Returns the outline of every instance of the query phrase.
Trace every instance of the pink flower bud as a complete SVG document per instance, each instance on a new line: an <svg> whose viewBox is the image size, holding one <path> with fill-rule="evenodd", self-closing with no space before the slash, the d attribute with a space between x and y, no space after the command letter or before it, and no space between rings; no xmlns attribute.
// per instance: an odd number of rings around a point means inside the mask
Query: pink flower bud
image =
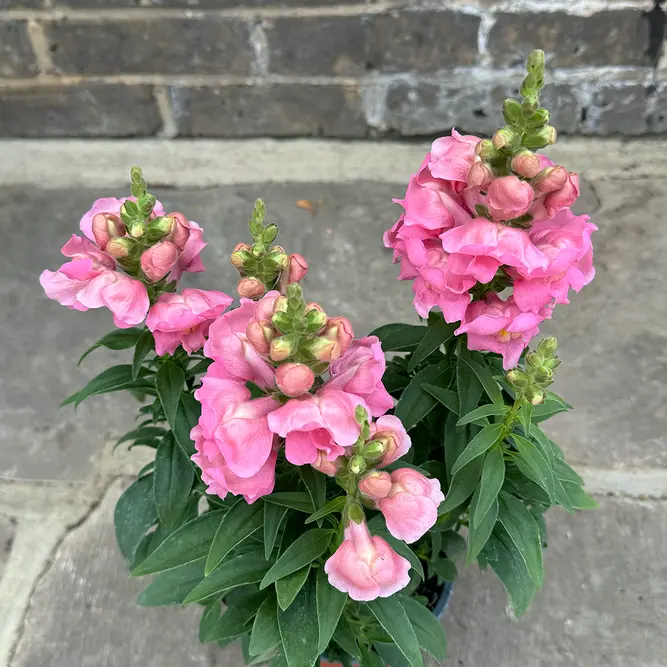
<svg viewBox="0 0 667 667"><path fill-rule="evenodd" d="M293 352L293 341L287 336L280 336L272 340L270 346L270 359L277 362L286 360Z"/></svg>
<svg viewBox="0 0 667 667"><path fill-rule="evenodd" d="M556 166L554 167L548 167L544 169L537 175L533 181L533 186L538 193L549 193L558 190L564 186L568 179L568 172L563 166Z"/></svg>
<svg viewBox="0 0 667 667"><path fill-rule="evenodd" d="M190 223L184 215L180 213L173 213L166 216L173 219L175 224L173 226L171 232L167 235L166 240L170 241L176 245L178 249L182 251L190 237L191 229Z"/></svg>
<svg viewBox="0 0 667 667"><path fill-rule="evenodd" d="M293 254L289 256L289 283L299 282L301 280L306 276L309 266L305 259L299 254Z"/></svg>
<svg viewBox="0 0 667 667"><path fill-rule="evenodd" d="M127 257L134 242L127 237L118 238L112 239L106 244L105 251L110 257L120 258Z"/></svg>
<svg viewBox="0 0 667 667"><path fill-rule="evenodd" d="M545 197L544 205L549 215L552 216L560 209L569 207L575 202L579 195L579 178L577 173L569 172L567 181L564 186L558 190L550 193Z"/></svg>
<svg viewBox="0 0 667 667"><path fill-rule="evenodd" d="M385 415L378 418L371 426L371 436L373 441L377 441L383 444L385 452L380 462L377 466L382 467L388 465L404 455L408 452L411 446L411 440L399 418L392 415Z"/></svg>
<svg viewBox="0 0 667 667"><path fill-rule="evenodd" d="M123 237L127 231L125 225L117 216L106 213L99 213L94 216L92 222L92 232L96 242L100 249L105 250L108 243L111 239Z"/></svg>
<svg viewBox="0 0 667 667"><path fill-rule="evenodd" d="M337 458L333 461L327 460L327 453L319 449L316 461L311 465L316 470L331 477L335 476L342 466L345 460L342 456Z"/></svg>
<svg viewBox="0 0 667 667"><path fill-rule="evenodd" d="M175 244L168 241L160 241L160 242L144 251L140 261L142 270L145 275L151 282L155 282L165 277L178 261L179 251Z"/></svg>
<svg viewBox="0 0 667 667"><path fill-rule="evenodd" d="M314 373L309 367L304 364L298 363L287 363L280 366L276 369L276 384L281 391L286 395L290 397L298 397L309 391L313 384L315 379Z"/></svg>
<svg viewBox="0 0 667 667"><path fill-rule="evenodd" d="M384 498L389 494L392 486L391 476L388 472L372 470L360 480L358 487L362 494L374 501Z"/></svg>
<svg viewBox="0 0 667 667"><path fill-rule="evenodd" d="M494 179L488 188L487 203L489 211L493 217L499 220L507 220L519 217L528 211L534 200L534 191L530 184L515 176L511 175Z"/></svg>
<svg viewBox="0 0 667 667"><path fill-rule="evenodd" d="M494 175L492 169L484 162L474 162L469 169L467 176L467 182L469 186L482 189L486 189L493 179Z"/></svg>
<svg viewBox="0 0 667 667"><path fill-rule="evenodd" d="M331 351L329 359L319 359L329 361L337 359L347 351L351 344L354 337L354 333L351 324L347 318L343 317L335 317L329 319L325 327L323 334L324 337L334 342L334 345Z"/></svg>
<svg viewBox="0 0 667 667"><path fill-rule="evenodd" d="M276 334L275 330L269 321L263 320L253 320L247 325L246 332L246 337L251 344L260 355L267 355L270 350L270 343Z"/></svg>
<svg viewBox="0 0 667 667"><path fill-rule="evenodd" d="M517 174L525 178L534 178L542 169L540 159L538 155L529 151L522 151L513 158L511 162L511 169Z"/></svg>
<svg viewBox="0 0 667 667"><path fill-rule="evenodd" d="M249 253L252 247L243 243L238 243L235 247L230 257L230 260L233 266L238 269L242 269L245 263L246 256L245 253Z"/></svg>
<svg viewBox="0 0 667 667"><path fill-rule="evenodd" d="M336 346L335 340L319 336L317 337L306 341L304 347L314 359L323 362L330 362Z"/></svg>
<svg viewBox="0 0 667 667"><path fill-rule="evenodd" d="M252 298L262 296L266 291L264 284L256 278L246 277L242 277L238 283L237 290L241 297Z"/></svg>

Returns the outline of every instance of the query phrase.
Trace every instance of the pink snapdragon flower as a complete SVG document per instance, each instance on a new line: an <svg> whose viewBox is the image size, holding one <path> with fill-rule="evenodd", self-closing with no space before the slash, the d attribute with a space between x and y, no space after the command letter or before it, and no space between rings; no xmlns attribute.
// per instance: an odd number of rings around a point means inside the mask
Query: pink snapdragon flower
<svg viewBox="0 0 667 667"><path fill-rule="evenodd" d="M433 143L431 149L429 163L430 172L434 177L448 181L452 181L466 184L467 176L471 166L477 160L475 149L481 138L471 135L462 135L453 128L450 135L436 139Z"/></svg>
<svg viewBox="0 0 667 667"><path fill-rule="evenodd" d="M273 368L259 353L248 339L247 333L248 325L256 319L256 314L264 315L268 305L272 308L279 292L269 292L260 300L256 302L250 299L242 298L239 307L229 311L221 316L211 324L207 340L204 346L204 355L217 361L230 378L243 382L250 381L264 389L273 388L275 373ZM260 317L261 322L266 318Z"/></svg>
<svg viewBox="0 0 667 667"><path fill-rule="evenodd" d="M268 426L267 415L279 407L279 403L270 397L251 398L251 391L243 384L229 378L225 367L219 362L213 362L202 379L202 386L195 391L195 398L202 404L202 413L198 424L205 439L214 441L230 470L239 477L246 478L256 475L268 459L271 453L274 437Z"/></svg>
<svg viewBox="0 0 667 667"><path fill-rule="evenodd" d="M122 204L126 201L130 200L136 203L136 198L132 197L126 197L120 198L108 197L97 199L90 208L82 217L79 225L81 230L88 239L94 242L95 238L93 231L93 219L96 214L110 214L119 218ZM165 210L161 202L156 201L153 211L152 217L160 216L164 216Z"/></svg>
<svg viewBox="0 0 667 667"><path fill-rule="evenodd" d="M288 277L289 283L293 283L301 281L307 274L309 267L308 263L303 256L297 253L295 253L289 256L289 275Z"/></svg>
<svg viewBox="0 0 667 667"><path fill-rule="evenodd" d="M355 340L351 345L347 352L330 366L331 379L327 382L329 386L337 386L347 392L363 397L371 412L371 415L376 417L384 414L393 407L393 400L382 383L382 379L386 366L386 360L379 340L375 335Z"/></svg>
<svg viewBox="0 0 667 667"><path fill-rule="evenodd" d="M146 322L147 326L153 333L157 355L172 354L180 344L189 355L203 346L211 324L216 318L220 316L233 301L231 297L219 291L208 291L189 288L183 290L180 294L174 293L162 294L150 310Z"/></svg>
<svg viewBox="0 0 667 667"><path fill-rule="evenodd" d="M286 363L279 366L276 371L276 385L286 396L293 397L298 397L309 391L315 380L314 372L307 365L300 363Z"/></svg>
<svg viewBox="0 0 667 667"><path fill-rule="evenodd" d="M172 235L165 237L169 241L174 235L176 245L183 242L182 248L180 245L180 253L177 262L173 267L170 274L170 279L175 280L179 280L184 272L204 272L205 268L202 262L200 255L202 251L208 244L203 241L203 230L196 222L187 220L182 214L170 214L176 218L176 231L172 231ZM187 236L184 244L183 239ZM187 233L183 231L186 229Z"/></svg>
<svg viewBox="0 0 667 667"><path fill-rule="evenodd" d="M488 187L488 191L486 200L489 212L496 220L508 220L517 218L527 213L533 202L535 195L532 187L528 182L524 181L513 175L494 178Z"/></svg>
<svg viewBox="0 0 667 667"><path fill-rule="evenodd" d="M160 280L169 273L178 261L179 251L177 247L174 243L163 240L148 248L143 252L140 259L141 269L148 280L152 282L156 282Z"/></svg>
<svg viewBox="0 0 667 667"><path fill-rule="evenodd" d="M370 601L380 597L388 597L407 586L410 580L409 572L410 563L394 551L385 540L378 536L371 537L366 522L358 524L351 520L345 530L345 539L335 552L326 562L324 568L331 585L341 591L348 593L353 600L362 601Z"/></svg>
<svg viewBox="0 0 667 667"><path fill-rule="evenodd" d="M370 425L370 438L374 441L378 441L384 445L384 453L377 467L383 467L392 463L406 454L409 450L411 446L411 440L400 419L393 415L385 415L380 417Z"/></svg>
<svg viewBox="0 0 667 667"><path fill-rule="evenodd" d="M272 492L275 484L275 469L277 458L277 451L274 447L266 460L256 473L249 477L240 477L229 467L218 445L215 440L205 438L200 427L195 425L190 434L195 444L196 452L191 458L202 471L202 480L207 486L207 493L224 498L229 493L243 496L247 503L251 504L259 498Z"/></svg>
<svg viewBox="0 0 667 667"><path fill-rule="evenodd" d="M456 330L456 336L466 332L468 349L495 352L503 356L503 369L508 370L516 366L523 350L538 332L538 325L552 315L549 309L544 309L539 313L523 312L511 297L504 301L492 292L486 296L484 300L475 301L469 307L462 325Z"/></svg>
<svg viewBox="0 0 667 667"><path fill-rule="evenodd" d="M336 386L325 386L315 395L310 394L292 399L268 415L268 424L271 431L285 439L285 455L288 461L295 465L315 464L321 451L325 452L327 460L332 461L345 454L345 448L354 444L360 436L361 428L355 417L355 411L358 405L368 409L362 398L346 392Z"/></svg>

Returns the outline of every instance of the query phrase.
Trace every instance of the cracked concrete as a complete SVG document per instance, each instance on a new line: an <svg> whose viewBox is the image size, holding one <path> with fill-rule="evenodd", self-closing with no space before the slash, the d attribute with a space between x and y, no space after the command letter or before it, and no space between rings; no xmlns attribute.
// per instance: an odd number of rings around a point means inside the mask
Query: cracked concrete
<svg viewBox="0 0 667 667"><path fill-rule="evenodd" d="M182 210L203 224L210 244L204 255L208 273L190 277L190 285L231 291L235 276L225 257L234 243L245 236L245 222L255 196L265 197L271 218L281 224L283 245L309 258L308 294L332 312L350 315L359 335L383 320L414 320L408 284L400 283L379 238L397 215L390 198L402 194L407 176L419 165L424 146L263 140L246 142L3 142L0 166L0 236L3 240L0 288L8 304L3 311L0 405L0 667L169 665L175 667L240 666L239 648L202 647L197 640L197 609L139 609L133 601L145 582L128 579L114 543L112 511L117 496L152 453L142 450L111 452L114 439L131 426L133 403L118 395L97 397L77 410L57 410L58 402L123 353L96 351L78 370L73 363L86 346L112 327L108 312L71 312L44 298L37 282L38 272L59 263L59 249L92 198L119 194L130 164L141 161L148 179L164 186L158 194L170 209ZM558 511L551 512L546 584L528 615L516 624L506 614L503 592L493 578L468 568L460 577L446 619L450 649L447 665L612 666L658 667L667 655L667 573L662 555L667 547L667 318L664 211L667 206L667 185L655 175L664 170L667 142L569 141L559 145L557 159L581 171L585 183L578 209L592 213L600 229L595 238L598 279L560 309L545 329L560 336L562 361L557 388L577 409L548 425L601 503L599 511L570 517ZM295 206L300 198L317 204L315 216Z"/></svg>

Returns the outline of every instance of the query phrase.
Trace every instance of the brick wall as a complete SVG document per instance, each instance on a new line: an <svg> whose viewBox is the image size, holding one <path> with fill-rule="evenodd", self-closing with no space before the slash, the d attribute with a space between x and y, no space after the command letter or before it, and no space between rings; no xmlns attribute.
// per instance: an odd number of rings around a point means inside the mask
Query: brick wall
<svg viewBox="0 0 667 667"><path fill-rule="evenodd" d="M534 47L544 48L550 73L545 98L561 133L634 135L667 132L667 67L661 61L666 19L661 0L649 3L638 0L273 0L0 0L0 135L7 137L108 137L135 136L196 137L301 136L351 137L432 135L455 126L470 132L489 132L499 121L499 101L516 90L526 54Z"/></svg>

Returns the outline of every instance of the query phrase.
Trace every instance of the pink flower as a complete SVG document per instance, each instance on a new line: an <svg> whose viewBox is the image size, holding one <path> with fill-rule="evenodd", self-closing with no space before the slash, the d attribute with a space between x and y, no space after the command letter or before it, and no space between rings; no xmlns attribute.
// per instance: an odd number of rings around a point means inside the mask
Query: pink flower
<svg viewBox="0 0 667 667"><path fill-rule="evenodd" d="M201 227L195 222L183 218L189 229L189 234L183 250L179 256L178 261L172 270L170 278L173 280L179 280L183 272L204 272L205 268L202 263L200 256L201 251L208 245L203 239L203 232ZM179 221L183 224L183 219Z"/></svg>
<svg viewBox="0 0 667 667"><path fill-rule="evenodd" d="M559 189L548 194L544 200L544 205L549 215L552 216L559 210L571 206L575 202L579 195L579 175L573 172L569 172L566 183Z"/></svg>
<svg viewBox="0 0 667 667"><path fill-rule="evenodd" d="M123 237L126 232L125 224L116 216L107 213L105 214L97 214L93 216L92 227L92 233L96 243L100 249L104 251L109 241L112 239Z"/></svg>
<svg viewBox="0 0 667 667"><path fill-rule="evenodd" d="M359 482L358 487L362 494L371 500L376 501L387 496L391 490L392 484L390 473L376 470L372 470L363 477Z"/></svg>
<svg viewBox="0 0 667 667"><path fill-rule="evenodd" d="M256 278L245 276L247 277L241 277L237 286L237 292L241 297L250 298L262 296L266 292L266 288L262 282Z"/></svg>
<svg viewBox="0 0 667 667"><path fill-rule="evenodd" d="M538 325L551 314L543 311L539 314L522 311L511 296L507 301L503 301L494 293L486 296L485 300L475 301L469 307L462 325L456 330L456 336L467 332L467 342L469 350L483 350L495 352L503 356L503 366L506 371L515 367L523 350L531 339L538 333Z"/></svg>
<svg viewBox="0 0 667 667"><path fill-rule="evenodd" d="M436 288L420 276L415 279L412 290L414 294L413 304L417 313L423 318L427 318L430 310L438 306L442 311L446 321L450 323L462 320L465 315L466 310L470 301L470 297L469 293L458 294L449 290L441 290Z"/></svg>
<svg viewBox="0 0 667 667"><path fill-rule="evenodd" d="M341 357L349 348L354 338L354 333L351 324L347 318L342 317L329 318L322 333L322 337L331 341L332 345L328 346L325 353L316 357L320 360L334 361Z"/></svg>
<svg viewBox="0 0 667 667"><path fill-rule="evenodd" d="M140 261L142 270L147 279L152 282L156 282L160 280L169 273L178 261L179 251L176 245L168 241L161 241L147 249L142 253Z"/></svg>
<svg viewBox="0 0 667 667"><path fill-rule="evenodd" d="M295 465L314 464L318 459L318 452L324 450L327 460L332 461L345 454L345 448L354 444L360 436L361 428L355 417L355 411L358 405L368 408L362 399L333 386L325 386L315 395L309 394L289 401L271 413L268 417L269 430L285 439L285 455L288 461Z"/></svg>
<svg viewBox="0 0 667 667"><path fill-rule="evenodd" d="M381 597L388 597L407 586L410 580L409 572L410 566L409 562L394 551L385 540L377 536L371 537L366 522L358 524L351 520L345 530L345 539L332 556L326 561L324 569L332 586L348 594L355 601L369 601Z"/></svg>
<svg viewBox="0 0 667 667"><path fill-rule="evenodd" d="M498 220L508 220L517 218L527 213L533 203L534 193L532 186L527 182L513 175L493 179L488 188L487 203L490 214Z"/></svg>
<svg viewBox="0 0 667 667"><path fill-rule="evenodd" d="M391 473L391 487L385 496L377 499L377 505L384 516L388 531L395 537L409 543L417 541L436 523L438 516L438 507L444 499L438 479L429 479L416 470L408 468L402 468Z"/></svg>
<svg viewBox="0 0 667 667"><path fill-rule="evenodd" d="M432 144L429 163L430 172L434 177L449 181L455 181L466 183L469 169L476 160L475 149L480 140L479 138L471 135L462 135L453 129L450 136L438 138Z"/></svg>
<svg viewBox="0 0 667 667"><path fill-rule="evenodd" d="M276 385L284 394L290 397L297 397L309 391L315 380L315 376L312 370L304 364L298 363L288 363L280 365L276 371Z"/></svg>
<svg viewBox="0 0 667 667"><path fill-rule="evenodd" d="M393 400L382 383L382 379L386 366L386 362L379 338L372 336L355 340L347 352L330 366L331 378L327 385L339 387L345 391L363 397L370 410L372 415L376 417L382 415L393 407Z"/></svg>
<svg viewBox="0 0 667 667"><path fill-rule="evenodd" d="M239 307L224 314L212 323L209 330L209 336L204 346L204 352L206 356L219 362L228 377L243 382L250 381L265 389L274 387L274 370L260 355L248 339L246 332L249 324L255 319L256 310L266 307L265 301L270 300L272 304L278 294L274 292L270 292L257 302L242 298Z"/></svg>
<svg viewBox="0 0 667 667"><path fill-rule="evenodd" d="M482 218L477 218L464 225L456 227L443 233L441 237L443 249L449 253L457 253L472 256L484 256L493 258L502 264L528 271L546 268L548 264L548 260L542 252L534 246L526 232L522 229L514 228Z"/></svg>
<svg viewBox="0 0 667 667"><path fill-rule="evenodd" d="M335 476L342 466L345 460L345 457L339 457L332 461L328 461L326 452L322 450L318 451L316 462L310 465L316 470L331 477Z"/></svg>
<svg viewBox="0 0 667 667"><path fill-rule="evenodd" d="M210 325L232 303L233 299L220 291L207 291L189 288L183 290L181 294L172 293L162 294L150 310L145 324L154 334L157 355L173 354L178 346L182 345L189 354L201 348L204 344Z"/></svg>
<svg viewBox="0 0 667 667"><path fill-rule="evenodd" d="M136 198L132 197L128 198L126 197L118 199L111 197L96 200L90 210L85 213L80 221L80 229L89 240L95 240L92 229L94 215L102 213L109 213L119 218L121 206L125 201L130 200L136 202ZM160 201L156 201L153 211L153 216L163 216L165 212L163 205Z"/></svg>
<svg viewBox="0 0 667 667"><path fill-rule="evenodd" d="M411 446L411 440L399 418L392 415L383 415L370 425L370 433L372 440L381 442L384 446L385 451L380 462L376 467L383 467L392 463L406 454L409 450Z"/></svg>
<svg viewBox="0 0 667 667"><path fill-rule="evenodd" d="M214 441L230 470L239 477L246 478L256 475L268 459L271 453L274 437L268 426L267 415L280 406L278 402L269 397L252 399L250 391L244 384L228 378L224 367L218 362L213 362L202 380L202 386L195 391L195 396L202 406L202 411L199 424L203 438Z"/></svg>
<svg viewBox="0 0 667 667"><path fill-rule="evenodd" d="M260 497L269 494L273 491L275 480L275 469L277 458L277 452L274 448L265 462L255 475L248 477L240 477L233 472L228 465L220 449L214 440L204 438L200 426L195 426L190 434L195 443L196 453L191 458L202 469L202 480L207 486L207 493L224 498L228 492L237 495L242 495L250 505Z"/></svg>
<svg viewBox="0 0 667 667"><path fill-rule="evenodd" d="M299 254L295 253L289 256L289 283L299 282L306 276L309 266L306 260Z"/></svg>

